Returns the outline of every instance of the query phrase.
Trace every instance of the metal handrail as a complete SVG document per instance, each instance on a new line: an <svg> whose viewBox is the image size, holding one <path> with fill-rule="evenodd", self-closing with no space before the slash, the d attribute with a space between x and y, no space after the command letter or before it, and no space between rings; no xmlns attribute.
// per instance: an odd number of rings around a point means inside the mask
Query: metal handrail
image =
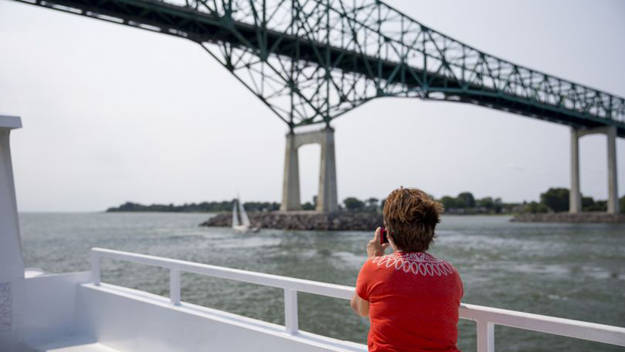
<svg viewBox="0 0 625 352"><path fill-rule="evenodd" d="M91 260L93 283L100 286L101 278L100 262L103 257L170 269L170 300L173 305L180 305L180 273L185 272L279 288L284 290L285 331L295 335L298 331L298 314L297 293L302 292L349 300L355 292L354 288L346 286L229 268L134 253L100 248L91 248ZM468 304L461 304L459 311L460 318L475 321L477 332L477 352L494 352L494 326L499 325L598 342L621 346L625 346L625 328L607 325L508 310Z"/></svg>

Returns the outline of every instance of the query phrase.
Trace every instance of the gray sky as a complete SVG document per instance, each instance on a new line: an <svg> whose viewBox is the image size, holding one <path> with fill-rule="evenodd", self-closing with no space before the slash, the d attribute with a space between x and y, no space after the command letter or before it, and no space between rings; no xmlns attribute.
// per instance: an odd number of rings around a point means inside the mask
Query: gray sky
<svg viewBox="0 0 625 352"><path fill-rule="evenodd" d="M286 126L197 45L185 40L5 0L0 1L0 114L21 115L25 127L12 134L12 149L19 210L26 211L95 211L127 201L173 203L229 199L239 192L245 200L280 201ZM381 99L356 109L335 121L339 200L349 196L381 198L398 185L419 187L438 197L470 190L478 197L498 196L507 201L533 200L550 186L569 186L569 131L567 127L470 105L402 99ZM388 2L426 25L487 52L518 63L625 97L625 1L390 1ZM605 138L597 135L581 139L581 192L599 199L607 197L607 180ZM319 146L303 146L300 151L300 169L303 201L317 192ZM625 141L617 141L619 194L625 193Z"/></svg>

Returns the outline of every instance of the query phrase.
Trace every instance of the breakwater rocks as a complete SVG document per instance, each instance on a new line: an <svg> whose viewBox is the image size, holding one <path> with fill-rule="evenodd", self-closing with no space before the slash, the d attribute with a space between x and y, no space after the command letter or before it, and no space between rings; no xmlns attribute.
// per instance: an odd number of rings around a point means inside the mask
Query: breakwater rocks
<svg viewBox="0 0 625 352"><path fill-rule="evenodd" d="M253 227L293 230L311 230L338 231L343 230L366 231L372 231L383 224L382 214L373 212L356 212L342 211L330 213L323 213L312 211L299 211L289 212L274 211L270 212L249 212L248 216ZM229 227L232 226L232 213L220 213L204 222L199 226Z"/></svg>
<svg viewBox="0 0 625 352"><path fill-rule="evenodd" d="M538 222L561 223L625 223L625 214L611 214L595 212L587 212L578 214L566 213L552 213L530 214L519 214L514 216L510 221L517 222Z"/></svg>

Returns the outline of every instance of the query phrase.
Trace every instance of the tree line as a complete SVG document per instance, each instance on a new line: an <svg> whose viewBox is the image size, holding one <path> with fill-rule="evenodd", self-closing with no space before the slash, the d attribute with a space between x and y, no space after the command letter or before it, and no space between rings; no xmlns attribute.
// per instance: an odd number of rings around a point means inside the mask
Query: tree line
<svg viewBox="0 0 625 352"><path fill-rule="evenodd" d="M441 203L448 214L506 214L527 212L532 213L565 212L569 210L569 190L565 188L551 188L540 194L540 200L520 203L504 203L501 198L486 197L482 198L475 198L471 192L463 192L454 197L446 195L437 200ZM145 205L133 202L126 202L117 207L109 207L106 212L224 212L232 210L234 200L228 201L208 201L197 203L185 203L181 205L167 204L155 204ZM377 212L382 210L385 200L372 197L361 199L354 197L346 197L339 206L339 210L352 211ZM582 195L582 211L586 212L599 211L607 211L607 200L596 200L592 197ZM244 202L244 206L247 211L275 211L280 209L280 202ZM316 196L310 201L302 204L302 210L315 210ZM621 212L625 214L625 195L619 199Z"/></svg>
<svg viewBox="0 0 625 352"><path fill-rule="evenodd" d="M458 214L492 214L511 213L521 205L518 203L505 203L499 198L487 197L476 199L471 192L463 192L454 197L446 195L437 200L444 206L445 213ZM380 200L376 198L369 198L362 200L355 197L348 197L343 200L342 207L349 211L373 211L384 208L384 199ZM434 199L437 198L430 196Z"/></svg>
<svg viewBox="0 0 625 352"><path fill-rule="evenodd" d="M443 205L447 213L462 214L471 214L500 213L511 212L511 208L517 204L502 202L500 198L494 198L488 197L477 199L469 192L462 192L457 197L445 196L439 200ZM234 200L223 201L208 201L197 203L185 203L181 205L167 204L152 204L146 205L139 203L128 201L119 206L107 208L106 212L223 212L232 211ZM340 205L338 210L364 212L374 212L381 211L384 205L384 199L379 199L374 197L370 197L362 200L356 197L346 197ZM280 203L276 202L244 202L245 211L275 211L280 209ZM316 196L311 200L302 204L302 210L315 210Z"/></svg>
<svg viewBox="0 0 625 352"><path fill-rule="evenodd" d="M549 188L548 190L540 194L540 202L533 201L524 204L523 212L531 213L565 212L569 211L569 201L570 191L566 188ZM582 195L581 200L583 212L603 212L607 211L607 200L596 200L592 197ZM619 199L620 209L621 213L625 213L625 195Z"/></svg>
<svg viewBox="0 0 625 352"><path fill-rule="evenodd" d="M144 205L139 203L127 202L117 207L111 207L106 210L106 212L218 212L231 211L234 204L234 200L228 201L215 201L195 203L185 203L181 205L167 204L156 204ZM280 206L280 203L272 202L243 202L246 211L270 211L279 210Z"/></svg>

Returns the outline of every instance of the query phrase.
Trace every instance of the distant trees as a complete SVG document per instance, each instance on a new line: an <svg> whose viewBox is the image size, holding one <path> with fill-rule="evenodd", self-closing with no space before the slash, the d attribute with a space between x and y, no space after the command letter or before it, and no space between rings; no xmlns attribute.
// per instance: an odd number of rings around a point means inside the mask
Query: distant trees
<svg viewBox="0 0 625 352"><path fill-rule="evenodd" d="M536 213L559 212L564 212L569 210L569 189L553 187L540 194L540 201L535 201L519 203L504 203L501 198L487 197L477 198L470 192L467 191L459 193L456 197L446 195L438 200L444 207L445 213L456 214L496 214L522 212ZM384 208L385 199L380 200L374 197L370 197L363 201L355 197L349 197L344 199L343 204L343 208L351 211L378 211ZM607 202L604 200L596 200L589 196L582 196L582 212L607 211ZM621 212L625 214L625 195L619 199Z"/></svg>
<svg viewBox="0 0 625 352"><path fill-rule="evenodd" d="M449 196L443 196L440 201L445 209L449 209L460 208L459 204L456 199L456 198Z"/></svg>
<svg viewBox="0 0 625 352"><path fill-rule="evenodd" d="M466 208L472 208L476 206L476 202L474 196L469 192L463 192L459 194L458 195L456 199L461 207Z"/></svg>
<svg viewBox="0 0 625 352"><path fill-rule="evenodd" d="M157 204L145 205L138 203L130 202L126 202L118 207L112 207L107 209L106 212L216 212L231 211L233 206L233 201L210 201L212 202L190 203L185 203L181 205L167 204ZM280 209L280 203L272 202L245 202L244 206L247 211L272 211Z"/></svg>
<svg viewBox="0 0 625 352"><path fill-rule="evenodd" d="M523 211L533 213L558 212L564 212L569 211L569 189L565 188L549 188L548 190L540 194L540 202L531 202L524 205ZM607 200L596 200L589 196L582 196L581 199L582 207L582 211L587 212L595 212L593 211L603 212L607 211ZM625 214L625 195L619 199L621 212Z"/></svg>
<svg viewBox="0 0 625 352"><path fill-rule="evenodd" d="M569 210L569 190L565 188L550 188L545 192L540 194L540 202L555 212L561 212Z"/></svg>
<svg viewBox="0 0 625 352"><path fill-rule="evenodd" d="M474 208L476 205L476 201L472 193L468 192L462 192L456 197L447 196L443 196L440 201L443 205L445 209L459 209Z"/></svg>
<svg viewBox="0 0 625 352"><path fill-rule="evenodd" d="M378 204L379 200L378 199L374 197L371 197L366 200L367 206L370 209L374 210L378 208Z"/></svg>
<svg viewBox="0 0 625 352"><path fill-rule="evenodd" d="M304 210L310 211L311 210L315 210L316 208L317 201L317 197L315 194L312 199L312 202L307 202L303 204L302 203L301 209Z"/></svg>
<svg viewBox="0 0 625 352"><path fill-rule="evenodd" d="M484 198L479 199L476 201L476 205L478 208L482 208L491 211L495 213L501 213L504 207L504 204L501 198L484 197ZM516 205L508 205L508 208L512 208Z"/></svg>
<svg viewBox="0 0 625 352"><path fill-rule="evenodd" d="M106 210L106 212L123 211L123 212L132 211L137 211L143 205L136 203L130 202L126 202L124 203L118 207L111 207Z"/></svg>
<svg viewBox="0 0 625 352"><path fill-rule="evenodd" d="M545 204L536 202L537 201L532 201L532 202L525 204L524 208L523 209L524 212L533 213L546 213L550 211L550 210Z"/></svg>
<svg viewBox="0 0 625 352"><path fill-rule="evenodd" d="M481 207L488 209L492 209L495 208L495 199L494 201L492 197L485 197L476 201L476 206ZM497 199L499 202L500 204L500 200L498 197Z"/></svg>
<svg viewBox="0 0 625 352"><path fill-rule="evenodd" d="M596 201L591 197L582 197L582 210L585 211L589 212L596 211L600 211L604 212L607 211L607 201L603 200L596 200Z"/></svg>
<svg viewBox="0 0 625 352"><path fill-rule="evenodd" d="M459 214L494 214L518 212L540 213L553 212L563 212L569 210L569 190L565 188L549 188L548 190L540 194L540 202L532 201L521 205L517 203L505 203L499 198L487 197L476 199L471 192L462 192L455 197L449 196L443 196L439 201L443 204L446 213ZM185 203L181 205L167 204L157 204L145 205L133 202L126 202L119 206L108 208L106 212L217 212L232 211L233 201L212 201L197 203ZM343 208L349 211L380 211L384 206L385 199L380 200L374 197L370 197L363 201L355 197L348 197L343 200ZM582 210L587 212L607 210L607 202L603 200L596 200L588 196L582 196ZM274 202L245 202L244 206L247 211L275 211L280 209L280 203ZM316 195L311 202L302 203L302 210L316 210ZM619 198L620 212L625 214L625 195Z"/></svg>
<svg viewBox="0 0 625 352"><path fill-rule="evenodd" d="M476 199L471 192L462 192L455 197L449 196L443 196L440 200L447 213L484 213L488 214L491 213L498 214L504 212L511 212L514 207L518 206L518 204L512 203L505 203L499 198L485 197L480 199Z"/></svg>
<svg viewBox="0 0 625 352"><path fill-rule="evenodd" d="M381 205L379 199L374 197L370 197L364 200L364 201L359 199L355 197L348 197L343 200L343 208L349 211L369 211L374 212L379 210Z"/></svg>
<svg viewBox="0 0 625 352"><path fill-rule="evenodd" d="M248 211L272 211L279 210L280 208L280 203L274 202L254 202L250 201L252 202L244 202L243 204L247 212Z"/></svg>
<svg viewBox="0 0 625 352"><path fill-rule="evenodd" d="M301 208L303 209L301 210L314 210L316 209L316 205L311 203L312 202L307 202L303 204L302 204Z"/></svg>
<svg viewBox="0 0 625 352"><path fill-rule="evenodd" d="M344 207L348 210L350 211L354 211L363 209L365 207L365 203L357 198L353 197L348 197L343 200Z"/></svg>

